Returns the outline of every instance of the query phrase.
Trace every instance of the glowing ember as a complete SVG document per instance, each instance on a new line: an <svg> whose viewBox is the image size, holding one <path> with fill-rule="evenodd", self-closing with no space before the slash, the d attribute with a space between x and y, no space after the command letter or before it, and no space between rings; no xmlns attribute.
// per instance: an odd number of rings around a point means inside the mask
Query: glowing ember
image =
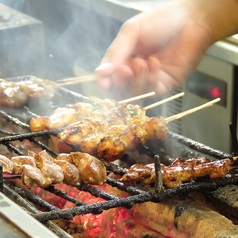
<svg viewBox="0 0 238 238"><path fill-rule="evenodd" d="M78 215L73 218L72 222L77 224L81 224L84 228L88 238L95 238L99 236L101 230L102 214L95 215L91 214L88 214L84 215ZM74 188L73 187L71 191L68 191L72 194L70 195L74 195L76 199L77 199L88 204L90 204L99 203L105 201L101 198L97 198L93 196L89 193L88 192L80 191ZM76 206L70 202L67 202L64 207L64 209ZM105 190L105 186L104 185L102 186L98 186L101 190Z"/></svg>

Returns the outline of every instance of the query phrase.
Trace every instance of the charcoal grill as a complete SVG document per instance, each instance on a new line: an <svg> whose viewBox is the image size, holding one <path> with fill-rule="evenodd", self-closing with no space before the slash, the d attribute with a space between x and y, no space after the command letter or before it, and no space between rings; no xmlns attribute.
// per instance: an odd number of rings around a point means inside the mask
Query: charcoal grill
<svg viewBox="0 0 238 238"><path fill-rule="evenodd" d="M89 193L95 197L104 199L104 201L98 203L88 204L72 197L64 191L51 186L45 190L53 194L57 198L62 198L75 204L75 208L61 209L51 204L35 194L31 191L21 187L14 183L14 177L1 177L0 182L1 192L23 208L27 210L32 217L44 224L59 237L72 237L52 222L52 220L59 219L71 220L75 215L94 214L99 214L106 210L118 207L131 208L136 204L151 201L156 203L168 198L179 196L185 196L190 193L196 191L214 191L218 188L226 186L230 184L234 185L238 184L238 175L235 173L230 175L225 178L211 181L194 181L183 184L177 188L173 189L165 189L162 187L160 170L160 162L166 163L170 163L169 159L174 156L179 157L190 158L198 156L205 156L215 160L226 158L232 158L234 155L217 150L180 135L171 132L168 139L165 143L151 147L141 147L139 152L152 158L155 164L157 180L154 186L142 187L139 185L128 186L112 178L108 177L106 183L111 186L128 193L129 197L121 198L103 190L98 186L83 184L76 188L80 191L84 191ZM61 130L55 130L39 132L31 132L27 121L32 117L36 116L43 108L44 114L49 112L58 107L68 103L75 103L84 100L84 96L71 91L65 88L60 88L57 94L50 101L32 102L22 108L15 109L1 108L0 112L0 116L20 130L20 132L11 132L1 129L0 132L2 136L0 139L0 144L16 154L21 155L26 153L13 142L28 140L37 146L49 152L52 156L56 156L57 152L50 148L46 142L50 135L55 135ZM125 173L127 169L118 164L111 163L104 161L104 163L107 168L108 172L121 175ZM10 79L12 81L25 80L30 76L22 76ZM233 132L234 147L238 147L236 137Z"/></svg>

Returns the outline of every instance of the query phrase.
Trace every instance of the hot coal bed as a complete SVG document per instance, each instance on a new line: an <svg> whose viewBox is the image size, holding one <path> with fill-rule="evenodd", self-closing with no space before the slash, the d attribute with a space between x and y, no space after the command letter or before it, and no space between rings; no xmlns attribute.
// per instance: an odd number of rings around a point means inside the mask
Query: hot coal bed
<svg viewBox="0 0 238 238"><path fill-rule="evenodd" d="M137 158L126 154L119 163L110 163L102 160L107 169L108 178L103 186L96 186L85 184L75 187L71 187L64 184L53 185L44 189L40 188L28 189L21 183L21 178L18 176L1 173L0 185L1 193L9 198L29 213L31 217L43 224L51 230L59 237L119 237L123 235L130 237L201 237L201 234L207 234L203 237L219 234L223 237L235 237L238 231L237 225L237 190L238 178L235 165L226 178L209 180L208 178L196 179L181 185L176 188L167 188L163 186L161 174L160 163L168 165L177 157L189 159L199 156L204 156L212 160L220 160L226 158L232 158L237 155L237 141L235 133L230 125L231 135L234 142L234 153L230 154L214 149L185 137L171 132L167 140L162 143L150 145L149 147L141 146L138 154L155 165L156 182L151 185L144 185L140 183L122 183L116 179L128 171L129 166L137 162ZM41 113L50 115L53 110L59 107L85 100L84 96L61 87L51 100L29 101L25 107L13 109L1 107L0 113L1 119L0 141L2 154L10 156L15 155L26 155L28 150L45 150L54 157L60 152L52 143L51 138L56 136L62 129L49 131L35 132L30 132L29 120ZM191 231L189 227L191 222L199 224L201 222L204 231ZM29 76L24 76L8 79L12 81L24 81ZM216 223L217 215L221 220L223 227L218 228ZM185 220L179 221L186 214L187 225ZM196 215L190 212L195 209ZM206 230L208 225L211 230ZM172 210L167 212L163 209Z"/></svg>

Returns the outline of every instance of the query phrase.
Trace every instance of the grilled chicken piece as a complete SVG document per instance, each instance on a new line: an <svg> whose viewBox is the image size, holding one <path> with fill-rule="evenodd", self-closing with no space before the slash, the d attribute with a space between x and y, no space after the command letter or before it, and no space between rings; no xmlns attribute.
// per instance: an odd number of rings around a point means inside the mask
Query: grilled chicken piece
<svg viewBox="0 0 238 238"><path fill-rule="evenodd" d="M28 98L26 89L21 87L20 86L13 82L9 82L1 79L0 82L0 104L1 106L12 107L19 107L25 104L26 104Z"/></svg>
<svg viewBox="0 0 238 238"><path fill-rule="evenodd" d="M92 112L88 117L84 119L74 123L66 127L65 130L58 135L59 138L66 143L74 145L79 145L81 141L87 136L93 133L98 133L105 132L110 126L115 125L124 125L135 115L145 115L145 110L137 105L132 105L128 104L128 105L123 104L108 111L103 114L99 111Z"/></svg>
<svg viewBox="0 0 238 238"><path fill-rule="evenodd" d="M37 187L37 186L42 187L47 187L51 185L51 180L44 176L39 168L31 166L32 165L23 165L22 170L23 170L22 175L22 180L25 185L30 188Z"/></svg>
<svg viewBox="0 0 238 238"><path fill-rule="evenodd" d="M25 105L29 97L30 98L49 98L53 97L55 93L58 89L58 85L54 82L53 81L40 79L33 76L28 79L23 81L13 82L8 81L1 79L0 80L0 104L1 106L12 107L19 107Z"/></svg>
<svg viewBox="0 0 238 238"><path fill-rule="evenodd" d="M93 133L95 133L99 131L104 131L107 129L108 125L108 124L106 121L96 120L92 118L87 118L87 119L80 121L77 122L70 125L62 132L58 135L59 138L66 143L73 145L77 145L87 136Z"/></svg>
<svg viewBox="0 0 238 238"><path fill-rule="evenodd" d="M44 150L35 155L34 160L35 158L36 165L41 171L42 175L51 181L51 184L61 183L63 181L64 177L64 173L62 169L58 164L54 163L54 159Z"/></svg>
<svg viewBox="0 0 238 238"><path fill-rule="evenodd" d="M108 135L118 136L121 132L125 130L127 126L125 125L112 125L104 132L100 132L94 133L90 135L85 138L79 143L80 151L86 153L91 154L89 155L97 156L97 148L99 141L100 143L101 138L103 138L105 134Z"/></svg>
<svg viewBox="0 0 238 238"><path fill-rule="evenodd" d="M161 169L163 182L166 186L170 188L174 188L178 186L184 182L188 182L192 179L207 176L212 179L215 178L222 178L226 176L229 172L234 161L230 159L226 159L215 161L210 161L209 159L202 157L197 157L195 158L186 160L182 158L177 158L171 165L167 166L161 164ZM126 174L121 177L120 182L133 181L140 181L146 184L150 184L154 183L156 178L154 164L140 165L142 164L133 164Z"/></svg>
<svg viewBox="0 0 238 238"><path fill-rule="evenodd" d="M106 169L102 162L95 157L85 153L77 152L71 152L70 155L73 159L74 163L79 170L81 175L82 180L84 183L91 184L101 185L106 181L107 175Z"/></svg>
<svg viewBox="0 0 238 238"><path fill-rule="evenodd" d="M45 177L51 181L51 185L52 184L62 183L62 182L64 178L64 172L60 166L58 164L54 163L43 163L41 168L40 169L44 177Z"/></svg>
<svg viewBox="0 0 238 238"><path fill-rule="evenodd" d="M52 157L44 150L37 153L33 152L31 152L33 156L36 163L36 165L39 169L40 168L42 167L44 163L53 163L54 161L53 157Z"/></svg>
<svg viewBox="0 0 238 238"><path fill-rule="evenodd" d="M157 118L156 116L152 118L147 118L146 122L141 123L137 122L137 124L133 124L126 129L117 136L109 135L105 135L98 144L98 148L97 149L99 158L105 159L109 161L113 161L119 159L128 151L132 152L136 150L140 144L145 144L149 140L155 140L162 141L166 138L169 133L168 127L167 127L165 119L161 117Z"/></svg>
<svg viewBox="0 0 238 238"><path fill-rule="evenodd" d="M74 122L88 118L92 113L100 112L100 114L106 112L117 105L116 101L111 100L107 99L100 99L95 97L91 97L83 102L79 102L75 104L69 104L64 107L58 108L49 116L43 116L35 118L30 119L30 127L31 131L35 131L50 130L61 128L69 125Z"/></svg>
<svg viewBox="0 0 238 238"><path fill-rule="evenodd" d="M86 99L86 103L87 101L92 104L100 111L106 112L108 110L117 106L118 106L118 102L116 100L105 98L107 99L102 99L92 96L87 100Z"/></svg>
<svg viewBox="0 0 238 238"><path fill-rule="evenodd" d="M54 161L57 160L64 160L72 164L73 164L73 160L71 156L69 155L71 154L65 153L61 153L59 154L58 154L54 160Z"/></svg>
<svg viewBox="0 0 238 238"><path fill-rule="evenodd" d="M60 166L63 172L64 176L63 182L68 185L76 186L80 185L81 181L81 176L79 171L75 165L71 163L66 160L59 160L55 159L54 162L55 163Z"/></svg>
<svg viewBox="0 0 238 238"><path fill-rule="evenodd" d="M35 118L30 119L30 127L31 131L35 131L50 130L64 127L72 123L87 117L94 109L93 105L88 103L87 103L80 102L73 105L69 104L64 107L58 108L48 117L49 116L43 116Z"/></svg>
<svg viewBox="0 0 238 238"><path fill-rule="evenodd" d="M146 122L148 119L148 117L144 114L146 113L140 113L136 115L135 116L128 119L126 125L128 126L137 125L139 126Z"/></svg>
<svg viewBox="0 0 238 238"><path fill-rule="evenodd" d="M8 173L12 173L14 168L14 163L8 158L6 156L0 155L0 164L2 164L4 174L5 172Z"/></svg>
<svg viewBox="0 0 238 238"><path fill-rule="evenodd" d="M168 130L167 124L165 118L161 117L151 117L153 118L149 118L146 122L143 123L141 127L145 129L147 133L148 137L147 141L148 140L153 140L164 141L167 137L169 133L169 128Z"/></svg>
<svg viewBox="0 0 238 238"><path fill-rule="evenodd" d="M86 153L87 153L93 156L97 156L97 146L101 138L103 137L104 133L100 132L96 132L98 133L93 133L87 136L86 138L82 139L79 145L80 149L81 152Z"/></svg>
<svg viewBox="0 0 238 238"><path fill-rule="evenodd" d="M15 174L21 174L23 170L23 165L31 165L32 167L36 167L36 164L34 158L31 156L15 156L11 158L11 162L12 161L14 165L13 172Z"/></svg>
<svg viewBox="0 0 238 238"><path fill-rule="evenodd" d="M139 115L142 117L144 116L146 112L145 111L143 108L138 105L128 104L122 104L117 107L113 108L109 111L104 114L104 116L105 120L109 123L110 127L112 125L116 125L127 124L129 120L131 120L134 116Z"/></svg>
<svg viewBox="0 0 238 238"><path fill-rule="evenodd" d="M59 87L58 84L50 80L42 79L32 76L28 79L23 81L20 81L16 82L16 85L21 86L19 87L24 88L28 91L27 92L28 97L33 98L43 98L41 97L48 98L52 98L55 94Z"/></svg>

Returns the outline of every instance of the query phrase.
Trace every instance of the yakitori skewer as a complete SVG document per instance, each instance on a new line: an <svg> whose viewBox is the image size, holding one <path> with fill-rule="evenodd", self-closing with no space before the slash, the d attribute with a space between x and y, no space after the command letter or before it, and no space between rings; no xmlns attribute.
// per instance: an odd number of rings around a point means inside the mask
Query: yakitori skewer
<svg viewBox="0 0 238 238"><path fill-rule="evenodd" d="M134 124L132 124L127 127L121 132L114 135L110 134L105 135L101 136L96 148L97 153L98 157L106 159L108 161L113 161L121 158L127 151L132 152L136 150L141 144L145 144L149 141L157 140L158 141L164 141L169 134L168 123L181 118L197 111L213 105L215 103L220 101L220 97L216 99L211 101L200 106L186 111L167 118L159 117L154 117L150 118L145 116L142 119L141 117L137 118L136 117L132 118Z"/></svg>
<svg viewBox="0 0 238 238"><path fill-rule="evenodd" d="M193 179L204 177L212 179L220 178L224 178L231 170L235 160L232 158L225 158L221 160L213 161L205 157L195 157L190 159L180 158L176 158L174 162L170 165L166 166L163 164L161 164L161 168L163 184L170 188L175 188L182 184L182 183L191 181ZM129 182L134 181L141 182L145 184L152 184L156 182L156 176L155 167L154 163L143 165L138 163L131 166L127 172L122 177L119 181L124 182Z"/></svg>
<svg viewBox="0 0 238 238"><path fill-rule="evenodd" d="M102 113L118 106L118 105L122 106L125 105L123 101L116 102L115 100L104 99L100 99L96 97L92 97L88 98L88 102L93 102L91 103L79 102L75 104L69 104L64 107L58 108L49 116L40 116L36 118L32 118L30 121L30 127L31 131L40 131L48 129L50 130L60 128L68 125L75 122L86 118L92 113L99 110L96 109L94 103L99 105L98 109L101 109ZM155 95L155 92L152 92L135 97L127 99L128 102Z"/></svg>

